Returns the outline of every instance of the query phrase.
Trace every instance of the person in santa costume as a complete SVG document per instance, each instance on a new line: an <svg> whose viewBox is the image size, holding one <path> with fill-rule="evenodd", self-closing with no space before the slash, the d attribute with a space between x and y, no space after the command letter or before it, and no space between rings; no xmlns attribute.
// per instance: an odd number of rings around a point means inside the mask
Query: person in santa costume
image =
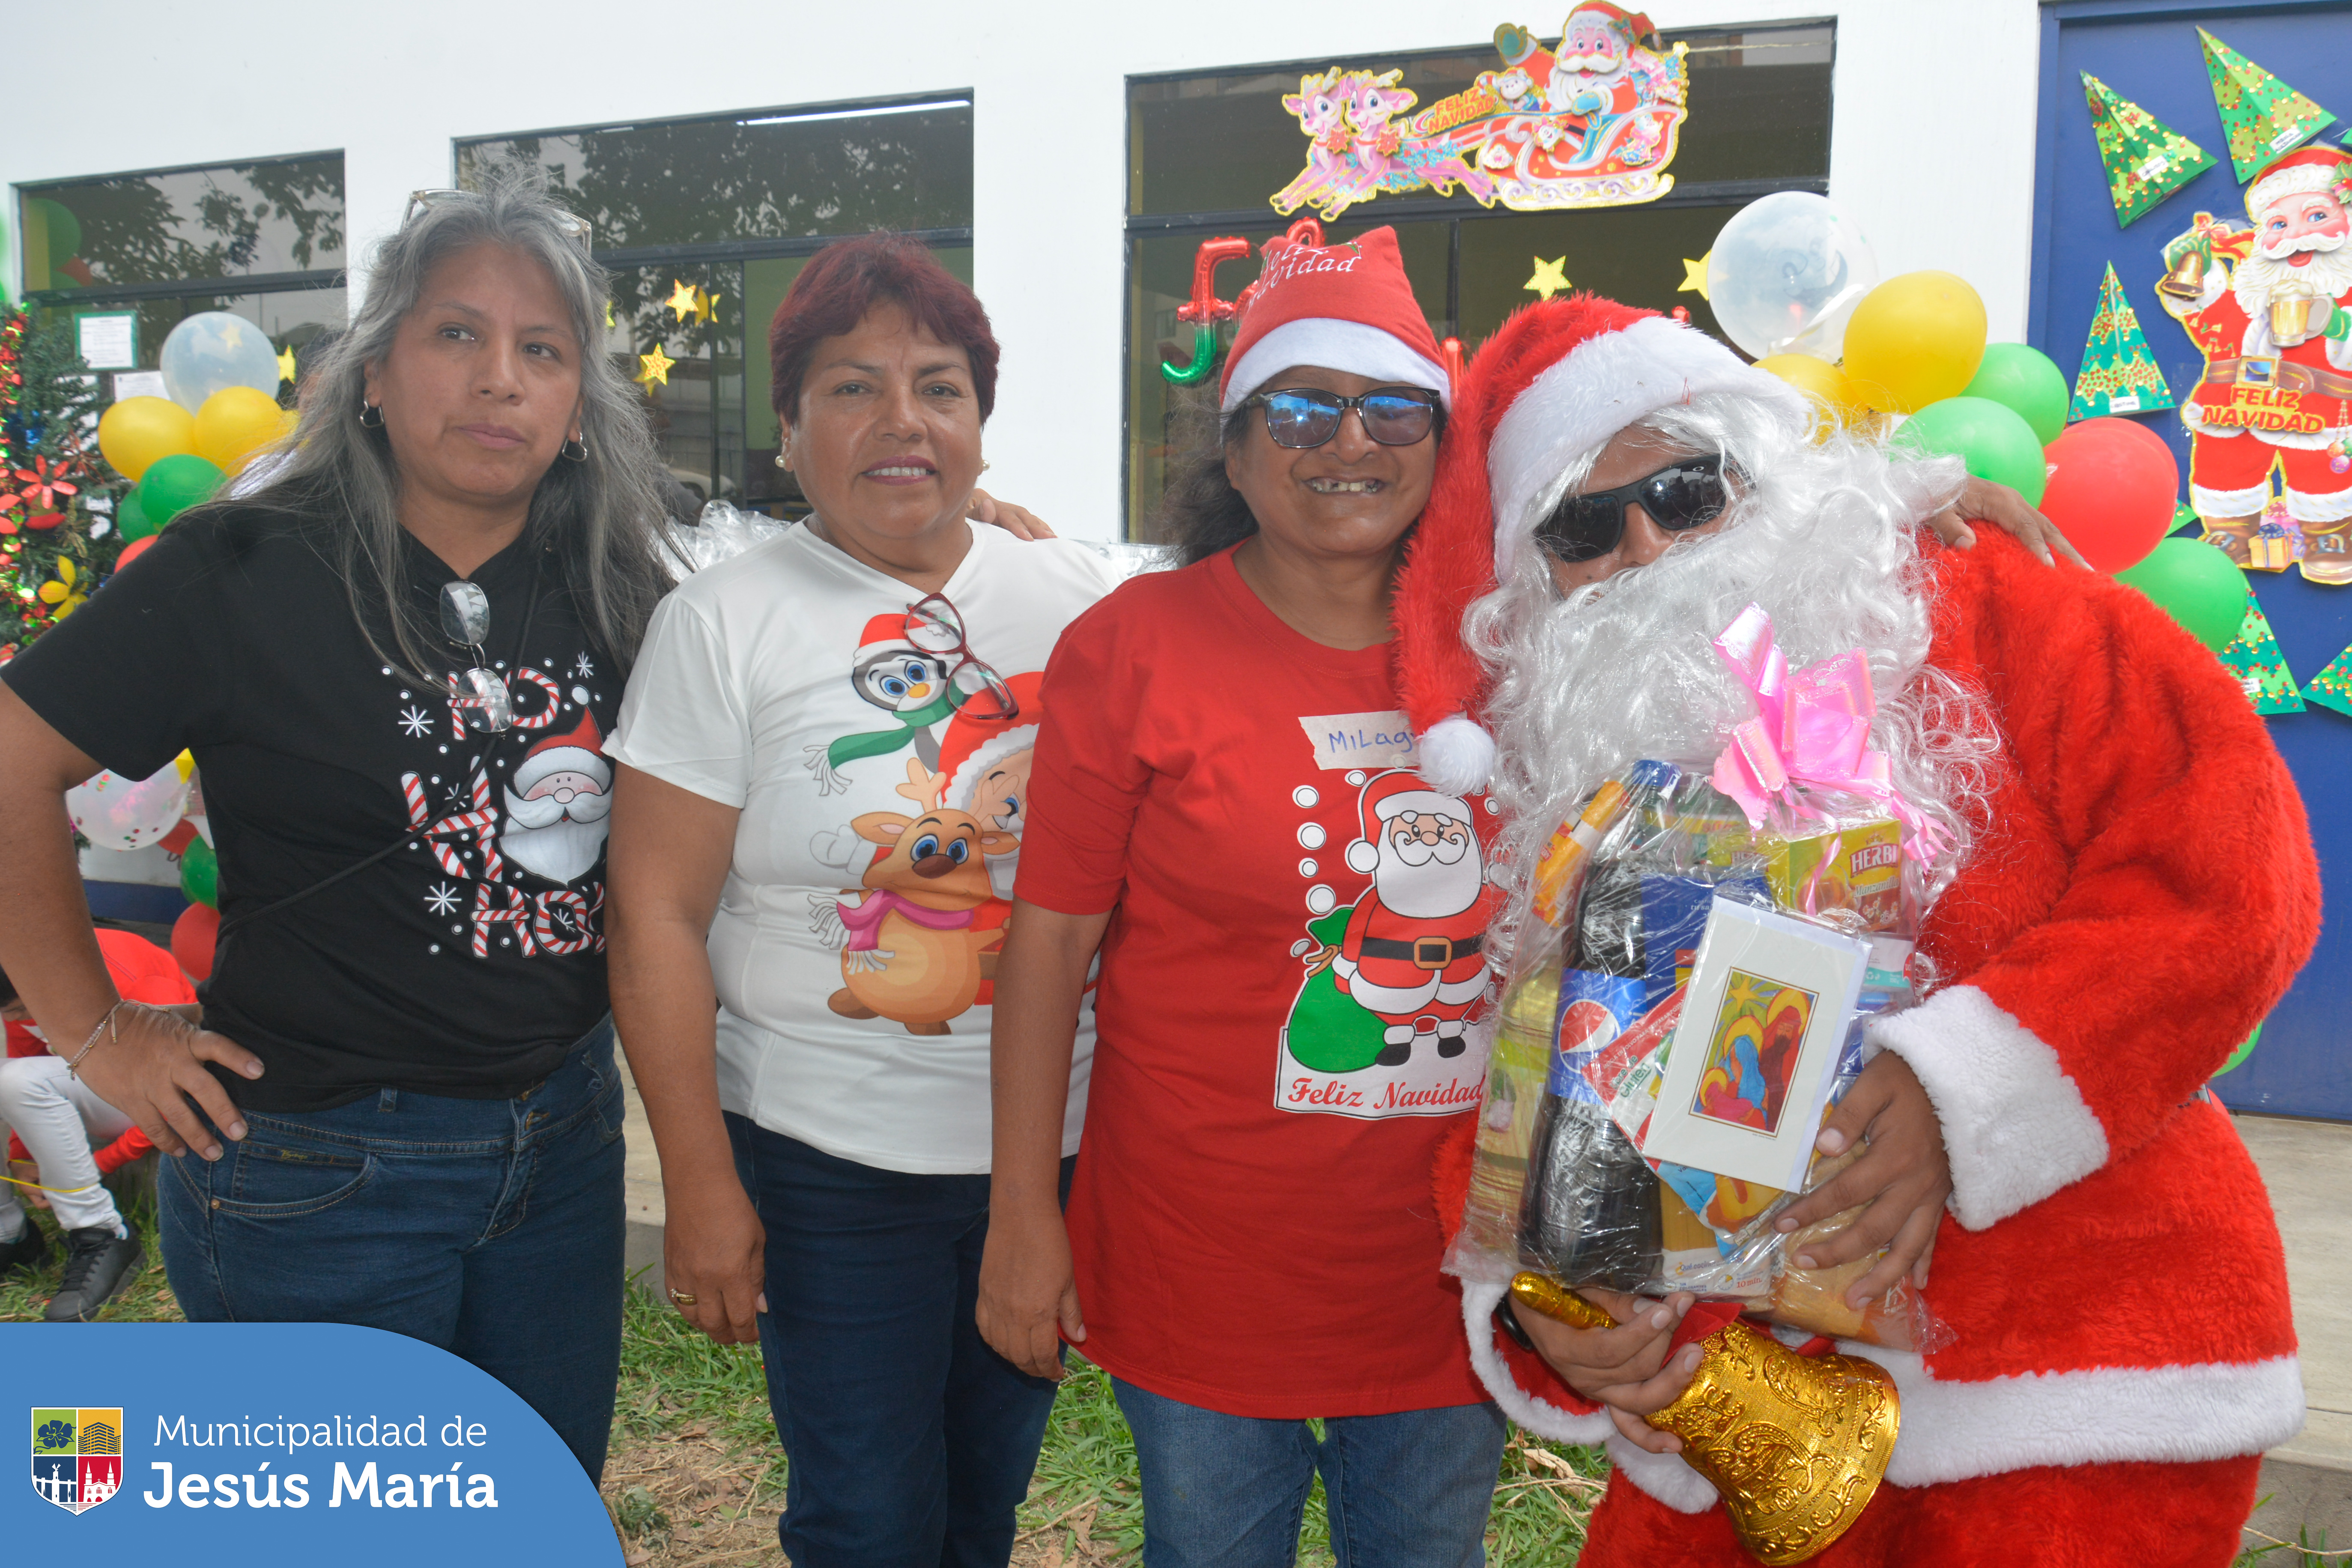
<svg viewBox="0 0 2352 1568"><path fill-rule="evenodd" d="M1848 433L1821 439L1811 407L1706 336L1654 314L1582 294L1526 308L1483 347L1459 390L1456 430L1397 593L1401 685L1433 788L1490 787L1505 809L1502 851L1521 874L1585 790L1640 757L1708 756L1753 709L1709 643L1750 603L1766 609L1792 668L1860 647L1879 699L1870 742L1889 757L1893 786L1952 841L1920 868L1920 950L1945 982L1920 1005L1872 1026L1879 1053L1822 1131L1825 1153L1869 1141L1862 1158L1780 1221L1782 1230L1865 1203L1860 1221L1798 1262L1825 1268L1889 1249L1850 1294L1863 1300L1912 1272L1953 1337L1925 1355L1850 1345L1894 1373L1903 1416L1885 1486L1818 1564L2229 1563L2265 1450L2298 1430L2305 1407L2280 1239L2256 1168L2204 1083L2284 990L2316 937L2319 884L2301 801L2259 720L2214 658L2139 595L2100 575L2037 567L2006 537L1958 552L1917 529L1959 481L1950 459L1902 460ZM1546 1437L1609 1444L1615 1466L1581 1560L1590 1566L1748 1562L1710 1486L1641 1419L1683 1390L1699 1352L1667 1348L1687 1301L1597 1296L1624 1327L1586 1331L1524 1315L1531 1354L1492 1321L1500 1286L1465 1281L1463 1313L1480 1377L1513 1418ZM1439 1163L1442 1213L1459 1215L1470 1156L1465 1137ZM1499 968L1534 922L1522 896L1489 935Z"/></svg>
<svg viewBox="0 0 2352 1568"><path fill-rule="evenodd" d="M2191 284L2168 276L2157 293L2165 309L2180 320L2206 360L2205 374L2179 413L2192 437L2190 499L2208 532L2242 567L2252 563L2251 541L2269 500L2272 469L2283 468L2286 508L2305 538L2305 577L2336 586L2352 583L2352 466L2338 466L2352 435L2352 160L2341 148L2314 143L2284 155L2261 171L2245 190L2252 233L2205 223L2168 245L2163 258L2177 273L2192 256L2202 264Z"/></svg>

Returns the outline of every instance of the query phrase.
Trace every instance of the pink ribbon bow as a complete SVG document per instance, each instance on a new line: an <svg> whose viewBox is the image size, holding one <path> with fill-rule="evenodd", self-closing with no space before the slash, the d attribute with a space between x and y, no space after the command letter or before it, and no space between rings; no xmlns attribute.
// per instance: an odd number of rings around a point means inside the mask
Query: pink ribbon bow
<svg viewBox="0 0 2352 1568"><path fill-rule="evenodd" d="M1799 785L1839 791L1882 803L1903 826L1905 852L1923 865L1947 847L1950 837L1942 826L1919 813L1893 788L1887 757L1867 744L1875 705L1867 660L1859 648L1793 671L1776 644L1770 616L1752 603L1712 644L1755 700L1758 715L1736 726L1711 774L1713 786L1739 804L1753 827L1763 828L1780 802L1795 818L1823 816L1797 793Z"/></svg>

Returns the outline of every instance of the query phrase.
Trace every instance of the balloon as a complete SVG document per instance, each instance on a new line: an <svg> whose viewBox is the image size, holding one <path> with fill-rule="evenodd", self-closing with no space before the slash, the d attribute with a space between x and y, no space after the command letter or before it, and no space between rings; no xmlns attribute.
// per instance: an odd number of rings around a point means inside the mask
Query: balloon
<svg viewBox="0 0 2352 1568"><path fill-rule="evenodd" d="M194 423L195 453L227 470L260 447L277 439L281 430L283 411L273 395L242 385L226 387L210 395L197 412Z"/></svg>
<svg viewBox="0 0 2352 1568"><path fill-rule="evenodd" d="M1836 366L1810 354L1791 353L1767 356L1755 361L1755 367L1770 373L1813 397L1832 418L1843 424L1869 412L1857 401L1845 376Z"/></svg>
<svg viewBox="0 0 2352 1568"><path fill-rule="evenodd" d="M28 217L37 214L46 220L47 262L52 270L79 253L82 240L81 229L77 216L52 197L26 197L24 203ZM61 284L52 280L51 287L70 286L70 282Z"/></svg>
<svg viewBox="0 0 2352 1568"><path fill-rule="evenodd" d="M1988 343L1978 372L1966 388L1964 395L1987 399L2008 407L2024 418L2039 444L2046 447L2062 434L2072 398L2065 375L2047 356L2023 343Z"/></svg>
<svg viewBox="0 0 2352 1568"><path fill-rule="evenodd" d="M184 817L189 800L188 781L175 761L144 780L131 781L110 772L101 772L67 792L66 805L73 827L96 848L117 851L135 850L161 842Z"/></svg>
<svg viewBox="0 0 2352 1568"><path fill-rule="evenodd" d="M260 327L249 320L227 312L211 311L187 316L175 326L165 341L159 360L171 399L194 414L215 393L229 386L244 386L264 393L274 402L280 377L277 353Z"/></svg>
<svg viewBox="0 0 2352 1568"><path fill-rule="evenodd" d="M114 570L118 572L147 550L152 543L152 534L133 541L125 547L117 557Z"/></svg>
<svg viewBox="0 0 2352 1568"><path fill-rule="evenodd" d="M184 895L193 903L217 910L217 859L211 846L200 837L187 845L181 858L180 884Z"/></svg>
<svg viewBox="0 0 2352 1568"><path fill-rule="evenodd" d="M1905 422L1895 440L1927 452L1955 455L1963 458L1970 474L2018 489L2030 505L2040 504L2046 480L2043 451L2027 420L2010 408L1983 397L1958 396L1927 405Z"/></svg>
<svg viewBox="0 0 2352 1568"><path fill-rule="evenodd" d="M220 918L215 908L201 903L191 903L174 921L170 937L170 949L174 961L191 982L200 984L209 977L213 964Z"/></svg>
<svg viewBox="0 0 2352 1568"><path fill-rule="evenodd" d="M133 494L145 516L158 529L168 525L180 512L210 498L223 480L222 469L207 459L189 453L160 459L152 466Z"/></svg>
<svg viewBox="0 0 2352 1568"><path fill-rule="evenodd" d="M1966 280L1942 271L1917 271L1891 279L1870 290L1853 312L1844 334L1844 371L1866 403L1883 411L1907 414L1962 393L1978 372L1985 349L1987 320L1981 299Z"/></svg>
<svg viewBox="0 0 2352 1568"><path fill-rule="evenodd" d="M2248 1038L2236 1047L2213 1076L2217 1077L2234 1069L2249 1057L2260 1040L2264 1026L2259 1023Z"/></svg>
<svg viewBox="0 0 2352 1568"><path fill-rule="evenodd" d="M2204 645L2218 653L2235 637L2243 621L2248 594L2243 576L2223 551L2199 539L2168 538L2160 540L2142 561L2115 574L2116 579L2137 588Z"/></svg>
<svg viewBox="0 0 2352 1568"><path fill-rule="evenodd" d="M2095 569L2113 574L2144 558L2173 527L2180 477L2178 463L2163 439L2148 427L2121 417L2103 416L2072 426L2045 449L2049 475L2040 507Z"/></svg>
<svg viewBox="0 0 2352 1568"><path fill-rule="evenodd" d="M100 418L99 441L105 460L130 480L137 481L155 461L169 456L189 453L194 449L195 418L189 411L164 398L140 396L117 402Z"/></svg>
<svg viewBox="0 0 2352 1568"><path fill-rule="evenodd" d="M1759 359L1797 351L1832 362L1840 356L1849 315L1879 279L1874 254L1853 219L1827 197L1802 192L1779 192L1743 206L1719 231L1707 258L1707 294L1717 322L1738 346Z"/></svg>
<svg viewBox="0 0 2352 1568"><path fill-rule="evenodd" d="M127 542L139 542L151 538L159 531L158 526L146 514L135 489L122 497L117 510L116 525L118 534Z"/></svg>

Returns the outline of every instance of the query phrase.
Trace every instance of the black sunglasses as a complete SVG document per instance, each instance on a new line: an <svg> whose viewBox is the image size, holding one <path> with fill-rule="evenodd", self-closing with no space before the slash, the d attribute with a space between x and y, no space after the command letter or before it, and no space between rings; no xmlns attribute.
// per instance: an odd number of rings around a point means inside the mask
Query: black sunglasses
<svg viewBox="0 0 2352 1568"><path fill-rule="evenodd" d="M1622 542L1627 508L1638 504L1661 531L1681 532L1713 521L1724 510L1728 498L1721 454L1680 459L1623 487L1566 496L1536 530L1537 541L1561 563L1580 563L1608 555Z"/></svg>
<svg viewBox="0 0 2352 1568"><path fill-rule="evenodd" d="M1243 406L1263 405L1269 437L1279 446L1292 449L1311 449L1330 441L1337 434L1348 408L1358 408L1366 434L1379 445L1411 446L1427 437L1434 424L1436 403L1433 394L1384 387L1352 398L1319 389L1299 388L1259 393L1246 399Z"/></svg>

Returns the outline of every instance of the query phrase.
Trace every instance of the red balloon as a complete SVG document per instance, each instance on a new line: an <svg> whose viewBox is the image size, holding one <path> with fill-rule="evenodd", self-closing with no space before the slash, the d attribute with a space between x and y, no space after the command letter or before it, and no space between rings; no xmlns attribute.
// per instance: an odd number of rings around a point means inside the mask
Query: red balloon
<svg viewBox="0 0 2352 1568"><path fill-rule="evenodd" d="M117 557L116 570L121 570L152 544L154 536L151 535L132 541L125 546Z"/></svg>
<svg viewBox="0 0 2352 1568"><path fill-rule="evenodd" d="M213 967L215 942L220 923L218 910L205 905L193 903L175 920L171 935L170 949L176 963L194 984L207 979Z"/></svg>
<svg viewBox="0 0 2352 1568"><path fill-rule="evenodd" d="M2044 449L2050 475L2040 508L2095 569L2108 574L2132 566L2147 556L2174 526L2179 485L2179 465L2164 440L2148 427L2126 418L2107 416L2086 420L2069 427Z"/></svg>

